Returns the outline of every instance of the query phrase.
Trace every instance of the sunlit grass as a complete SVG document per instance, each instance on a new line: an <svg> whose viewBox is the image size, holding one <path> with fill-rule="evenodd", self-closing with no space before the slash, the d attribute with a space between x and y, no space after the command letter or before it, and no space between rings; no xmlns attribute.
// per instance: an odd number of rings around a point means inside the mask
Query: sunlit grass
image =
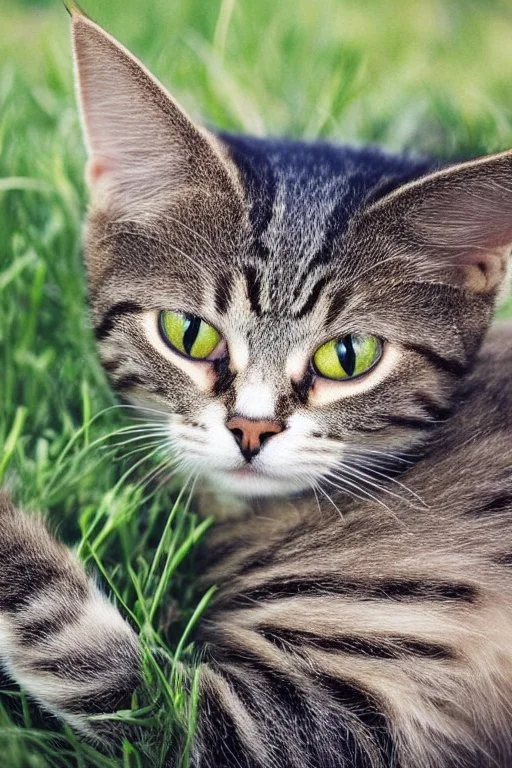
<svg viewBox="0 0 512 768"><path fill-rule="evenodd" d="M86 205L82 171L84 157L73 95L67 14L57 1L2 0L0 54L0 480L28 510L42 510L59 537L74 546L142 636L146 687L138 692L131 711L118 714L139 724L141 739L125 745L122 759L104 756L38 710L8 681L0 701L0 751L2 764L10 768L78 766L159 766L180 733L190 740L194 715L194 675L185 687L177 661L194 659L189 634L209 597L195 589L195 546L208 524L197 519L190 498L193 481L174 480L160 487L161 475L147 476L163 458L158 453L143 462L144 453L157 449L150 436L137 441L130 409L117 408L97 361L88 318L78 233ZM83 0L85 8L147 62L194 116L225 129L379 143L457 158L512 146L512 102L510 95L512 8L508 2L489 1L323 0L257 0L137 0Z"/></svg>

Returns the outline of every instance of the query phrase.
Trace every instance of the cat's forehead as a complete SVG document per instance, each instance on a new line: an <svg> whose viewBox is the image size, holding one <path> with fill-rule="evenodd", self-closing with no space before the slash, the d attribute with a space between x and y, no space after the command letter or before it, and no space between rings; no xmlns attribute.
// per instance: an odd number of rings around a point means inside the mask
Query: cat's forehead
<svg viewBox="0 0 512 768"><path fill-rule="evenodd" d="M342 234L356 211L402 184L427 172L433 165L428 160L395 155L372 147L360 148L282 139L260 139L222 134L221 139L229 148L231 156L239 169L250 210L249 216L253 234L262 246L262 257L293 251L292 267L300 260L316 257L316 264L322 255L327 256L331 239Z"/></svg>
<svg viewBox="0 0 512 768"><path fill-rule="evenodd" d="M361 290L354 288L354 278L372 263L372 253L353 242L347 247L344 235L354 214L376 199L427 170L429 161L393 155L374 148L356 148L298 141L259 139L221 134L221 140L237 168L243 191L243 203L212 195L195 194L182 206L174 206L157 226L143 226L127 223L115 225L110 267L101 294L106 304L132 297L134 288L143 307L168 308L203 316L223 331L227 327L248 345L253 353L264 344L268 360L269 348L284 352L323 332L331 317L340 318L352 293L364 301ZM89 230L92 242L106 240L95 235L93 223Z"/></svg>
<svg viewBox="0 0 512 768"><path fill-rule="evenodd" d="M92 248L109 266L99 294L106 307L112 302L132 298L134 289L142 306L173 309L201 315L224 328L224 318L254 349L272 339L273 348L290 348L322 330L331 316L339 318L359 273L366 273L372 264L371 247L352 241L347 247L345 234L355 213L402 184L427 172L431 164L428 160L395 155L372 147L359 148L281 139L267 139L221 134L220 139L237 169L242 188L242 199L206 194L199 189L178 202L156 223L111 222L105 231L104 215L90 221L88 233ZM106 246L110 252L108 258L103 253Z"/></svg>
<svg viewBox="0 0 512 768"><path fill-rule="evenodd" d="M239 170L246 195L251 233L248 246L239 252L237 262L248 277L249 293L257 310L279 312L298 319L308 313L327 281L343 283L344 273L352 272L354 253L342 253L339 247L352 216L370 202L404 183L425 173L429 166L428 161L389 154L377 149L333 146L327 143L310 143L298 141L258 139L236 136L222 135ZM337 256L335 273L331 271L333 253Z"/></svg>

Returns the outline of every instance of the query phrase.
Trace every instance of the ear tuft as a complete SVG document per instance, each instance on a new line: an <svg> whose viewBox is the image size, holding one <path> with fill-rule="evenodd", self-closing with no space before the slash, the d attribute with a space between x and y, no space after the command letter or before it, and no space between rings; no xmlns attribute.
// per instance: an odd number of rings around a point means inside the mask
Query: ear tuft
<svg viewBox="0 0 512 768"><path fill-rule="evenodd" d="M65 8L69 15L72 17L75 15L80 15L86 17L87 15L75 0L62 0Z"/></svg>

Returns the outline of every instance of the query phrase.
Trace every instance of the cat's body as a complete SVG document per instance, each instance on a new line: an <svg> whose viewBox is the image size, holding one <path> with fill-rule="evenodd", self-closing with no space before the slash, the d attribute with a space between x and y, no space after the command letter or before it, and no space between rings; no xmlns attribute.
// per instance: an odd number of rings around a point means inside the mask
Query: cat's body
<svg viewBox="0 0 512 768"><path fill-rule="evenodd" d="M512 387L506 372L512 370L511 326L492 331L474 371L464 387L459 412L442 428L430 455L399 477L406 489L388 485L400 498L381 493L382 504L361 503L337 496L342 515L328 503L313 504L308 500L268 502L259 516L220 525L212 535L208 548L211 563L205 578L222 586L196 637L202 650L200 712L192 762L195 766L323 767L482 768L512 764L511 704L512 700L512 610L510 606L512 534ZM85 579L64 548L58 547L35 522L9 510L5 500L1 506L0 576L2 649L12 675L45 705L82 729L87 715L125 705L138 679L138 659L135 636Z"/></svg>
<svg viewBox="0 0 512 768"><path fill-rule="evenodd" d="M202 650L198 730L192 748L194 766L265 768L509 768L512 763L512 603L510 596L512 537L512 407L510 327L494 331L482 348L512 241L512 155L507 153L434 172L434 164L373 150L212 135L197 128L133 57L90 21L74 11L73 26L78 78L90 155L89 180L93 197L85 240L91 304L102 360L117 390L158 419L183 466L248 499L254 511L242 520L224 522L210 537L206 580L221 586L197 634ZM114 710L131 694L139 677L136 635L87 579L71 555L3 499L0 545L0 626L4 664L17 681L48 708L87 731L87 714Z"/></svg>
<svg viewBox="0 0 512 768"><path fill-rule="evenodd" d="M209 663L203 678L208 694L200 719L198 765L298 766L398 766L412 768L508 766L512 765L512 629L510 548L512 543L512 385L496 371L512 371L511 325L492 331L474 372L464 387L459 411L439 433L430 455L400 477L403 487L390 483L380 497L382 505L337 499L341 514L326 501L321 505L279 502L259 517L225 525L213 533L212 554L220 559L208 577L223 586L209 615L202 622L199 637Z"/></svg>

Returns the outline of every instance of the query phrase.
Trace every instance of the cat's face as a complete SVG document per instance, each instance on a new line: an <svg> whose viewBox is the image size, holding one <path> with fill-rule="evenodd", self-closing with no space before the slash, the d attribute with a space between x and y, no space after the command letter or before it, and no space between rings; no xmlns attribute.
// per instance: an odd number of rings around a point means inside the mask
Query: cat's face
<svg viewBox="0 0 512 768"><path fill-rule="evenodd" d="M385 476L412 455L449 414L457 384L471 364L492 313L493 299L504 269L505 247L511 240L512 198L500 192L500 182L512 175L510 154L435 174L408 186L403 183L427 172L427 165L371 151L212 136L198 129L128 53L91 22L74 15L74 39L84 121L91 155L89 170L92 198L86 240L92 309L103 362L116 389L162 427L161 433L183 470L205 476L221 489L241 495L292 494L310 489L328 494L339 490L370 496Z"/></svg>

